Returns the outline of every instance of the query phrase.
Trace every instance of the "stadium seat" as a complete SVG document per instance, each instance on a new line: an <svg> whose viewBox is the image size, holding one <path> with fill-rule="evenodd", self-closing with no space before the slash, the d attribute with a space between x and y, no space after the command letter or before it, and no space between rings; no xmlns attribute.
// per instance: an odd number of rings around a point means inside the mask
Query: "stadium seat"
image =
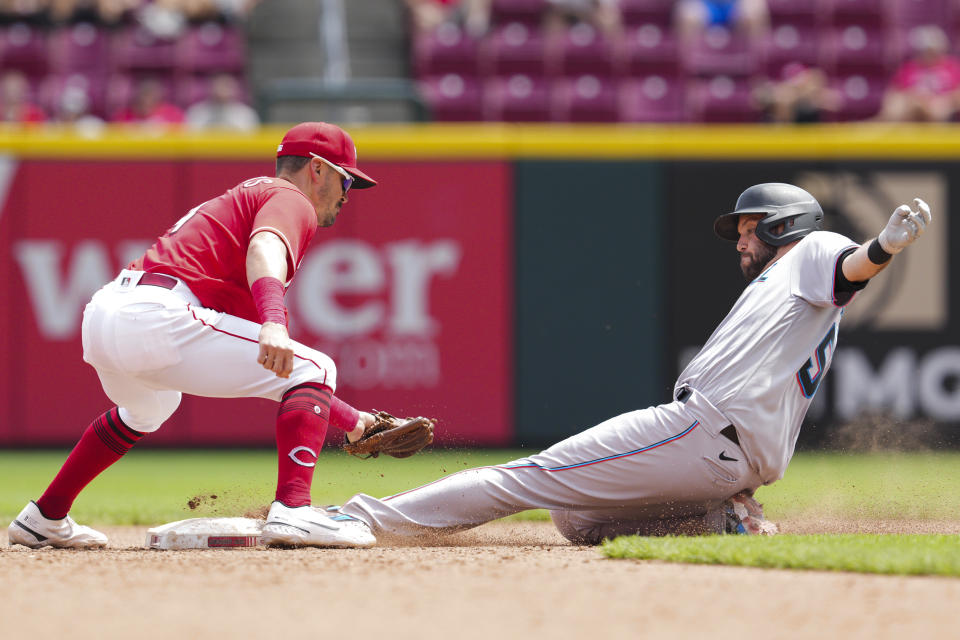
<svg viewBox="0 0 960 640"><path fill-rule="evenodd" d="M617 65L616 52L611 42L590 24L580 22L572 26L563 33L557 44L558 48L556 59L558 67L557 73L565 76L594 75L606 78L615 74Z"/></svg>
<svg viewBox="0 0 960 640"><path fill-rule="evenodd" d="M228 72L239 72L244 69L246 56L244 35L237 27L226 27L213 21L189 28L175 43L174 56L176 66L181 70L197 73Z"/></svg>
<svg viewBox="0 0 960 640"><path fill-rule="evenodd" d="M824 16L821 10L820 0L767 0L772 27L776 27L782 24L802 25L808 27L812 27L822 22Z"/></svg>
<svg viewBox="0 0 960 640"><path fill-rule="evenodd" d="M765 38L764 57L767 76L778 77L785 66L791 63L801 63L807 66L817 66L819 62L819 47L820 31L814 27L800 23L786 23L775 26Z"/></svg>
<svg viewBox="0 0 960 640"><path fill-rule="evenodd" d="M674 76L679 74L681 69L676 38L670 29L654 23L647 23L626 29L623 50L625 71L630 76L643 76L656 73Z"/></svg>
<svg viewBox="0 0 960 640"><path fill-rule="evenodd" d="M463 28L456 24L447 22L441 25L433 31L416 35L412 49L414 71L418 77L436 76L451 73L472 76L478 74L478 63L479 41L465 32Z"/></svg>
<svg viewBox="0 0 960 640"><path fill-rule="evenodd" d="M24 22L17 22L0 29L0 69L4 70L13 69L19 70L33 80L37 80L47 72L48 66L47 37L43 31Z"/></svg>
<svg viewBox="0 0 960 640"><path fill-rule="evenodd" d="M691 121L713 123L719 122L730 123L739 123L758 122L762 114L752 98L749 83L746 79L720 75L712 78L692 79L689 89L687 103Z"/></svg>
<svg viewBox="0 0 960 640"><path fill-rule="evenodd" d="M863 120L875 116L880 110L886 85L885 79L879 78L872 78L861 75L850 75L830 79L830 86L838 91L842 98L842 104L840 110L829 119L837 121L850 121Z"/></svg>
<svg viewBox="0 0 960 640"><path fill-rule="evenodd" d="M421 80L419 84L421 92L430 108L433 120L438 121L478 121L483 119L483 111L482 88L480 82L474 77L450 73L439 76L428 77Z"/></svg>
<svg viewBox="0 0 960 640"><path fill-rule="evenodd" d="M637 26L645 24L653 24L665 28L669 28L673 20L674 0L620 0L620 10L624 24L630 26Z"/></svg>
<svg viewBox="0 0 960 640"><path fill-rule="evenodd" d="M753 41L745 35L726 28L714 26L707 29L688 50L683 52L683 64L686 71L692 75L711 76L717 75L746 76L753 74L757 69L758 58Z"/></svg>
<svg viewBox="0 0 960 640"><path fill-rule="evenodd" d="M946 30L952 16L950 0L891 0L889 6L888 24L895 25L898 29L907 30L915 26L928 25L942 25Z"/></svg>
<svg viewBox="0 0 960 640"><path fill-rule="evenodd" d="M492 76L502 76L512 74L528 74L532 76L544 76L547 72L547 57L548 51L545 45L543 36L539 29L517 22L513 22L496 29L485 39L480 48L480 74Z"/></svg>
<svg viewBox="0 0 960 640"><path fill-rule="evenodd" d="M490 8L490 17L492 25L503 25L513 22L517 22L532 26L538 26L547 7L547 0L492 0Z"/></svg>
<svg viewBox="0 0 960 640"><path fill-rule="evenodd" d="M133 70L172 71L175 66L175 41L158 39L149 32L144 29L135 26L122 29L114 35L111 45L111 63L114 68L120 70Z"/></svg>
<svg viewBox="0 0 960 640"><path fill-rule="evenodd" d="M508 77L491 78L484 87L484 119L491 121L516 122L545 122L550 120L551 95L550 97L550 82L544 77L533 77L522 74L515 74Z"/></svg>
<svg viewBox="0 0 960 640"><path fill-rule="evenodd" d="M564 78L555 82L552 97L551 114L554 121L567 122L614 122L618 120L617 93L614 81L591 75L584 75L574 78Z"/></svg>
<svg viewBox="0 0 960 640"><path fill-rule="evenodd" d="M109 40L107 32L88 22L80 22L73 25L60 28L51 33L48 44L49 65L51 73L66 74L77 72L94 73L105 73L109 63Z"/></svg>
<svg viewBox="0 0 960 640"><path fill-rule="evenodd" d="M673 76L649 75L650 76L628 79L622 83L619 92L619 119L624 122L680 122L686 120L685 99L685 82Z"/></svg>
<svg viewBox="0 0 960 640"><path fill-rule="evenodd" d="M878 0L822 0L824 9L829 17L830 23L835 27L841 27L853 24L866 25L877 27L886 26L886 2Z"/></svg>
<svg viewBox="0 0 960 640"><path fill-rule="evenodd" d="M885 30L861 24L852 24L829 30L821 40L821 66L831 75L869 74L874 76L887 74L890 66L892 49Z"/></svg>

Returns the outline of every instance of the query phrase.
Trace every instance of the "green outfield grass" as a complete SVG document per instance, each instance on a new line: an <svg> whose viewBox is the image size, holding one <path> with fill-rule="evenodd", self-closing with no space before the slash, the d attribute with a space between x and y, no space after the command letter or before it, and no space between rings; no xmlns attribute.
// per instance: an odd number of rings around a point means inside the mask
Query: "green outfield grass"
<svg viewBox="0 0 960 640"><path fill-rule="evenodd" d="M151 525L188 517L241 515L271 502L275 479L275 454L269 451L160 451L137 449L94 481L80 496L72 512L76 520L92 524L124 524ZM796 456L783 480L756 493L772 520L805 516L844 517L868 520L895 519L960 520L960 453L850 455L805 453ZM316 504L339 504L358 491L377 496L390 495L464 468L506 462L530 453L530 450L434 450L403 460L384 458L363 461L335 451L322 454L317 466L313 495ZM29 499L38 497L65 460L66 451L0 451L0 524L6 525ZM544 511L531 511L514 517L525 519L547 519ZM216 500L205 498L194 511L186 506L193 497L216 495Z"/></svg>
<svg viewBox="0 0 960 640"><path fill-rule="evenodd" d="M610 558L652 559L681 563L734 565L756 567L843 571L884 574L960 576L960 537L945 535L784 535L771 537L739 536L670 537L658 538L627 536L603 543L600 551Z"/></svg>

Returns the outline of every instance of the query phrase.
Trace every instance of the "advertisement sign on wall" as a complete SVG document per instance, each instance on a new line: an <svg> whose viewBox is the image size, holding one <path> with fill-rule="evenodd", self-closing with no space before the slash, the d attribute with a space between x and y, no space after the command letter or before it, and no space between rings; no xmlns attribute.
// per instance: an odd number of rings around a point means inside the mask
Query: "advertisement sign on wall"
<svg viewBox="0 0 960 640"><path fill-rule="evenodd" d="M334 227L319 231L287 296L292 338L332 355L339 367L339 396L359 408L435 416L443 420L437 441L492 445L508 443L512 429L512 246L510 169L504 163L366 163L363 168L380 181L378 188L353 193ZM75 441L86 424L108 406L93 369L82 362L79 329L83 307L93 293L190 208L251 177L273 173L270 162L71 162L8 159L0 170L0 203L0 292L8 303L0 313L0 335L6 336L7 357L0 373L7 417L0 429L0 444L68 444ZM177 414L149 440L161 444L270 445L276 404L263 400L185 400Z"/></svg>

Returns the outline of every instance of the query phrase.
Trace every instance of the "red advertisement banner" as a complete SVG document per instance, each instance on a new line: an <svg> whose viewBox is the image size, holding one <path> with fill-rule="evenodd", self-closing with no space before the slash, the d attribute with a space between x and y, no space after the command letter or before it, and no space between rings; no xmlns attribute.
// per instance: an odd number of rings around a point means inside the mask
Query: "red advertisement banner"
<svg viewBox="0 0 960 640"><path fill-rule="evenodd" d="M287 295L293 338L331 355L338 364L338 396L360 408L439 417L438 444L506 445L512 438L512 185L509 164L494 162L432 163L372 162L362 166L381 183L377 188L353 193L334 227L319 231ZM6 302L0 314L0 330L6 355L0 370L0 445L65 445L74 442L88 422L110 405L93 370L81 360L80 324L83 308L89 297L186 211L245 179L272 173L272 163L228 162L45 161L0 159L0 294ZM271 445L276 404L263 400L185 399L179 410L150 440L165 445Z"/></svg>

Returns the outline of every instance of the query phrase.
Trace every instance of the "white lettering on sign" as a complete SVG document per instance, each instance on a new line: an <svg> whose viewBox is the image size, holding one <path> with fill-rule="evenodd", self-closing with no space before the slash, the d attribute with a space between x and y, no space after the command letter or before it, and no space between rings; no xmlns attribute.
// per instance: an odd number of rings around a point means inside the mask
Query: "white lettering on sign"
<svg viewBox="0 0 960 640"><path fill-rule="evenodd" d="M453 277L459 264L461 255L460 246L452 239L430 241L408 240L384 245L380 251L368 243L356 240L340 240L327 243L307 255L296 277L295 301L300 312L297 317L314 333L334 337L358 336L381 330L393 335L427 337L436 332L436 322L430 315L429 287L435 277Z"/></svg>
<svg viewBox="0 0 960 640"><path fill-rule="evenodd" d="M116 253L119 265L110 261L110 249L106 243L94 240L81 241L74 246L66 270L62 266L66 250L65 243L57 240L22 240L14 244L14 254L19 265L41 336L53 340L71 340L79 333L82 310L93 294L118 273L119 267L140 256L149 245L148 241L128 240L118 243Z"/></svg>
<svg viewBox="0 0 960 640"><path fill-rule="evenodd" d="M883 409L891 411L898 418L908 418L914 411L914 374L916 367L916 358L914 352L905 348L895 349L888 354L879 369L875 371L865 354L859 349L845 348L838 351L833 364L836 376L835 411L840 419L852 419L862 412Z"/></svg>
<svg viewBox="0 0 960 640"><path fill-rule="evenodd" d="M914 350L906 347L890 350L876 371L861 350L849 347L838 351L834 364L836 378L836 413L839 418L849 419L864 411L889 410L898 418L908 418L919 414L939 420L954 421L960 420L960 346L949 345L933 349L920 359Z"/></svg>

